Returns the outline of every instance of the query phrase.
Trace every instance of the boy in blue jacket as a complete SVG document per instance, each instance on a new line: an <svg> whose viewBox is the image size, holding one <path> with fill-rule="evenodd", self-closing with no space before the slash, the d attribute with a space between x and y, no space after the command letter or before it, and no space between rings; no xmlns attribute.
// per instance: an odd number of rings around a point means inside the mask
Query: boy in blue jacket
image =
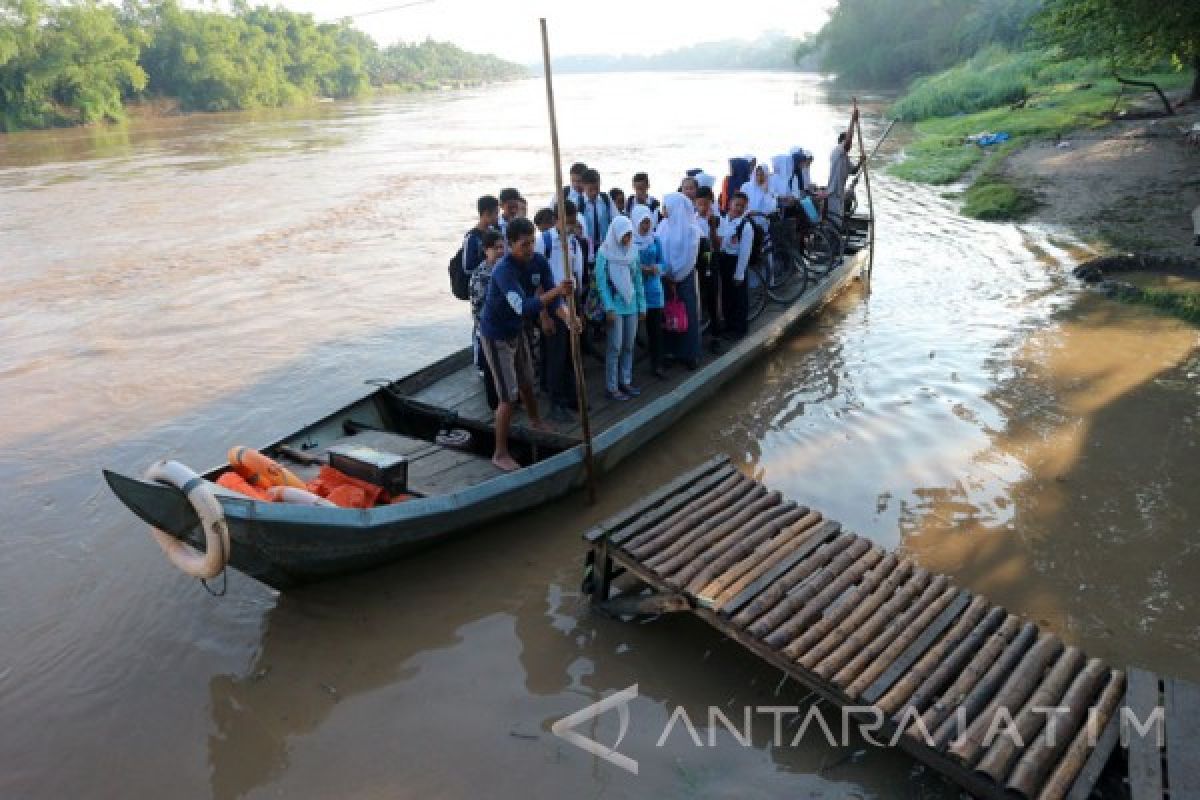
<svg viewBox="0 0 1200 800"><path fill-rule="evenodd" d="M520 396L535 430L549 430L540 417L533 388L535 380L528 342L524 333L525 318L538 318L545 309L578 332L579 328L563 299L576 288L571 275L555 286L548 260L536 252L534 224L525 218L515 218L509 223L505 233L510 252L493 269L480 320L480 342L495 381L499 403L496 410L496 444L492 462L504 471L514 471L520 466L509 454L508 442L514 403Z"/></svg>

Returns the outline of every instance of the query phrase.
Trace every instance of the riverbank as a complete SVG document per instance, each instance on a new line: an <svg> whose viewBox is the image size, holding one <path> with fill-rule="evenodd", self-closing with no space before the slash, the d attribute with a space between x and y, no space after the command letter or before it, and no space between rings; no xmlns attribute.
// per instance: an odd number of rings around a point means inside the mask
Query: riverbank
<svg viewBox="0 0 1200 800"><path fill-rule="evenodd" d="M1111 292L1122 299L1145 303L1196 323L1200 301L1200 248L1195 246L1190 211L1200 203L1200 150L1188 145L1184 134L1200 121L1200 103L1183 104L1185 75L1163 75L1155 78L1166 90L1177 114L1162 117L1163 106L1154 92L1124 92L1111 79L1040 86L1018 102L976 112L926 118L914 124L915 137L891 172L900 177L923 183L954 185L944 196L960 202L963 215L994 222L1030 221L1046 227L1063 229L1097 257L1134 253L1153 258L1122 262L1108 261L1105 272L1123 282ZM948 72L916 87L892 109L901 116L924 103L948 100L933 91L954 77ZM970 143L968 138L984 133L1000 140L985 147ZM1136 282L1124 280L1133 269L1142 273Z"/></svg>
<svg viewBox="0 0 1200 800"><path fill-rule="evenodd" d="M1200 151L1187 145L1183 133L1200 121L1200 104L1182 107L1177 116L1135 121L1115 121L1101 128L1075 132L1059 141L1035 140L1005 157L996 170L1006 180L1031 192L1038 202L1036 220L1067 227L1099 253L1132 252L1196 259L1200 251L1194 244L1190 211L1200 203Z"/></svg>

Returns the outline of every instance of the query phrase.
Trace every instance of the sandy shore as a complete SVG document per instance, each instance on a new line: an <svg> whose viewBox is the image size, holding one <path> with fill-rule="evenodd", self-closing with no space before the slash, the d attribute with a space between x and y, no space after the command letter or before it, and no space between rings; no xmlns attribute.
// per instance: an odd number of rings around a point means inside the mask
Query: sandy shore
<svg viewBox="0 0 1200 800"><path fill-rule="evenodd" d="M1016 152L1006 162L1005 171L1015 183L1032 187L1042 205L1033 220L1052 226L1063 226L1102 255L1126 251L1200 259L1200 248L1193 244L1191 212L1200 202L1200 149L1188 146L1184 133L1200 120L1200 104L1192 104L1173 117L1138 121L1119 121L1101 129L1081 132L1060 142L1041 141Z"/></svg>

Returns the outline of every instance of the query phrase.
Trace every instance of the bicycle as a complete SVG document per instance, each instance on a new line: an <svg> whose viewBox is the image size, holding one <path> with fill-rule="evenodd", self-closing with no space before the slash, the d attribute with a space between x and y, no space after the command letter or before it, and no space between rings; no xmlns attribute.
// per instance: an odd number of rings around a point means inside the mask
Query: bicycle
<svg viewBox="0 0 1200 800"><path fill-rule="evenodd" d="M771 300L789 305L828 273L836 259L835 245L827 227L811 226L801 234L794 219L780 213L768 214L768 228L763 249L765 266L764 272Z"/></svg>
<svg viewBox="0 0 1200 800"><path fill-rule="evenodd" d="M768 282L757 265L747 267L745 278L747 285L748 298L747 305L747 323L755 320L766 308L769 293Z"/></svg>
<svg viewBox="0 0 1200 800"><path fill-rule="evenodd" d="M760 253L760 259L757 266L768 296L773 301L787 305L803 294L808 284L808 277L795 233L795 227L791 221L778 212L767 214L752 211L748 216L766 219L766 228L755 224L755 235L763 237Z"/></svg>

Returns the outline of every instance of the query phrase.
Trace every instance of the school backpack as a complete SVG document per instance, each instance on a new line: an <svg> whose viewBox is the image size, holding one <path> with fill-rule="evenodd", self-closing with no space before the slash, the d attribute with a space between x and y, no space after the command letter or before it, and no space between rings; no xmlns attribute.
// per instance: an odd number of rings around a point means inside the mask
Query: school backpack
<svg viewBox="0 0 1200 800"><path fill-rule="evenodd" d="M477 235L477 231L473 229L464 236L463 242L449 262L448 269L452 293L456 298L464 301L470 299L470 274L463 263L465 246L469 238L473 235Z"/></svg>
<svg viewBox="0 0 1200 800"><path fill-rule="evenodd" d="M748 264L753 265L759 264L762 260L763 248L763 243L765 236L762 230L755 226L752 242L752 247ZM749 214L743 214L742 218L735 230L735 235L740 242L746 225L751 224Z"/></svg>

